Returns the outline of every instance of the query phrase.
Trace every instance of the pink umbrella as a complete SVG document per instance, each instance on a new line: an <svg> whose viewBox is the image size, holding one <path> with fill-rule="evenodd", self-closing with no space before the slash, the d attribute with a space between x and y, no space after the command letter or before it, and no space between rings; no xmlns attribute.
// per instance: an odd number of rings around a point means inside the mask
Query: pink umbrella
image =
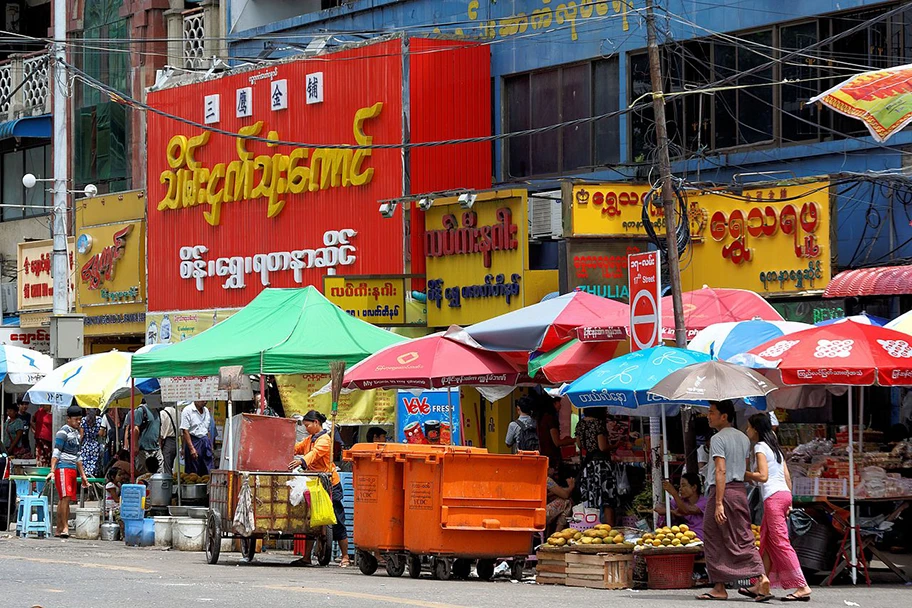
<svg viewBox="0 0 912 608"><path fill-rule="evenodd" d="M701 289L683 293L682 297L684 310L684 318L688 341L698 332L716 323L743 321L754 319L770 321L784 321L783 317L762 297L751 291L735 289L719 289L705 286ZM673 340L675 325L672 297L667 295L662 301L663 339Z"/></svg>
<svg viewBox="0 0 912 608"><path fill-rule="evenodd" d="M482 386L514 386L522 376L520 370L499 353L477 349L445 337L449 333L462 330L457 326L453 326L446 332L440 332L424 337L392 345L368 357L348 370L343 381L343 387L364 389L424 389L445 388L463 385Z"/></svg>

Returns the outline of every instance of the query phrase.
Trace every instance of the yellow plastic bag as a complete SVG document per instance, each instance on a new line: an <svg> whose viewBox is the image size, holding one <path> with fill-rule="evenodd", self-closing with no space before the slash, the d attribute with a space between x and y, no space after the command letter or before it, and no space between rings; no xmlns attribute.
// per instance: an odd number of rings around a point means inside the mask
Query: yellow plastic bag
<svg viewBox="0 0 912 608"><path fill-rule="evenodd" d="M307 485L311 498L311 503L310 524L311 528L316 528L324 526L337 524L336 519L331 498L319 478L308 478Z"/></svg>

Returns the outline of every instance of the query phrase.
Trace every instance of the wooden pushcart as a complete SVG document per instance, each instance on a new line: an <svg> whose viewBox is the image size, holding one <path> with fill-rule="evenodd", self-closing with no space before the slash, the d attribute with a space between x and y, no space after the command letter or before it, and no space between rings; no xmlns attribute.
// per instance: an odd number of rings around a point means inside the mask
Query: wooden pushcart
<svg viewBox="0 0 912 608"><path fill-rule="evenodd" d="M242 557L245 562L253 561L256 550L256 540L268 537L280 539L303 539L315 542L314 552L320 565L328 565L332 556L332 544L331 527L325 525L315 530L310 527L310 510L306 500L294 507L290 501L291 488L285 483L296 477L318 477L329 492L328 474L279 472L254 472L223 470L215 470L210 473L209 488L210 505L206 527L205 550L207 562L215 565L218 561L222 539L239 539ZM254 527L249 535L244 536L234 533L234 523L243 484L249 485Z"/></svg>

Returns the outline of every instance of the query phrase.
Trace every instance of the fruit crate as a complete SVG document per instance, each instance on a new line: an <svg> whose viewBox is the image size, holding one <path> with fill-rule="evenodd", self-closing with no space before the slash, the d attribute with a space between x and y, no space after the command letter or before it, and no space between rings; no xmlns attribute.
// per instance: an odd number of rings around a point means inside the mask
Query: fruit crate
<svg viewBox="0 0 912 608"><path fill-rule="evenodd" d="M547 549L541 549L536 554L536 583L546 585L566 585L567 559L568 552L563 550Z"/></svg>
<svg viewBox="0 0 912 608"><path fill-rule="evenodd" d="M614 590L631 588L633 579L633 553L605 553L591 554L572 551L566 554L566 585L572 587L579 587Z"/></svg>

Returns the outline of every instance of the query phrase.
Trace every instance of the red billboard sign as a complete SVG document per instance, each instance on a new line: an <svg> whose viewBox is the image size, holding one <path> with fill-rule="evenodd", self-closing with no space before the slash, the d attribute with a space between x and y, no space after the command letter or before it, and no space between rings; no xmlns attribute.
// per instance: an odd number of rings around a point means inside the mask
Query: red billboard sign
<svg viewBox="0 0 912 608"><path fill-rule="evenodd" d="M410 181L412 193L459 187L482 188L490 186L490 145L476 144L416 148L408 154L409 180L403 180L403 149L358 147L473 137L490 133L489 53L485 47L440 41L410 40L410 54L403 54L403 38L232 74L203 82L150 92L147 100L155 108L189 123L150 112L148 123L149 211L148 228L149 310L189 310L243 306L265 287L322 286L326 274L366 275L403 273L410 255L423 262L423 221L406 244L402 208L386 219L378 211L379 201L402 197ZM409 105L409 129L403 126L404 101ZM467 89L460 84L467 78L471 79Z"/></svg>
<svg viewBox="0 0 912 608"><path fill-rule="evenodd" d="M656 251L628 254L628 262L631 326L630 336L631 340L630 348L632 352L658 346L661 342L661 302L660 253Z"/></svg>

